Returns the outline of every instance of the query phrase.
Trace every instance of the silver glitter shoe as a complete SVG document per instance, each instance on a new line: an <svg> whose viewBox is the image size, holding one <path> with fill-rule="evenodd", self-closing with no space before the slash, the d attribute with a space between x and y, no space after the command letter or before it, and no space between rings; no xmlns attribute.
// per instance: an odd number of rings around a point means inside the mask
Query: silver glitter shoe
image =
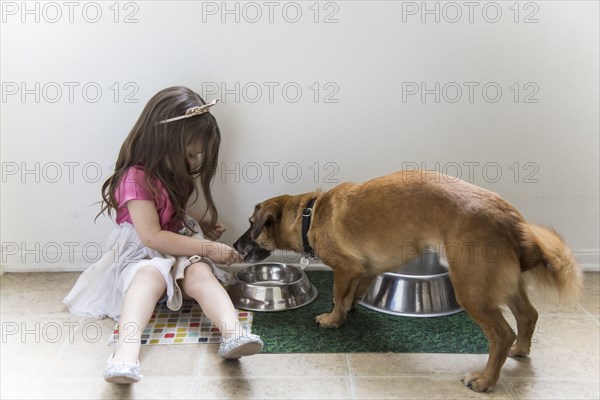
<svg viewBox="0 0 600 400"><path fill-rule="evenodd" d="M264 344L258 335L250 334L240 336L222 342L219 348L218 354L223 358L229 360L236 360L243 356L247 356L256 354L262 351Z"/></svg>
<svg viewBox="0 0 600 400"><path fill-rule="evenodd" d="M107 362L103 377L108 383L127 384L138 383L143 377L140 373L139 360L134 363L121 363L113 361L113 354L111 354Z"/></svg>

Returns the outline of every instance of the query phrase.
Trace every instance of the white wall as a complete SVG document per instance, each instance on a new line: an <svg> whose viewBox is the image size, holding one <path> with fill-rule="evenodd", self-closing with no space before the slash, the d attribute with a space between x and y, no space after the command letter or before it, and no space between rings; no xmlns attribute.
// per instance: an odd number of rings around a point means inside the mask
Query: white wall
<svg viewBox="0 0 600 400"><path fill-rule="evenodd" d="M6 2L2 2L1 69L2 92L1 129L2 185L1 204L2 264L6 270L82 269L92 260L113 225L106 217L93 224L101 183L109 176L119 147L147 100L160 89L173 85L187 85L210 99L223 99L214 109L223 133L220 170L213 188L222 218L228 229L222 240L230 244L246 229L248 216L257 202L274 195L332 188L336 182L360 181L416 165L453 174L497 192L514 204L531 221L549 225L561 232L586 267L597 268L599 249L599 5L592 1L512 2L397 2L387 1L285 2L164 2L160 1L110 2Z"/></svg>

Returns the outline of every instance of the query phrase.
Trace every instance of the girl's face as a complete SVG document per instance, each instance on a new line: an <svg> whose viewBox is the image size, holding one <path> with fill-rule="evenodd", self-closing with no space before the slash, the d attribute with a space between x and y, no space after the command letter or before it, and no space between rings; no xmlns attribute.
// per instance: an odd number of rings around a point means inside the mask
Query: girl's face
<svg viewBox="0 0 600 400"><path fill-rule="evenodd" d="M197 167L201 164L202 158L202 142L198 140L198 142L187 146L186 150L186 154L191 170Z"/></svg>

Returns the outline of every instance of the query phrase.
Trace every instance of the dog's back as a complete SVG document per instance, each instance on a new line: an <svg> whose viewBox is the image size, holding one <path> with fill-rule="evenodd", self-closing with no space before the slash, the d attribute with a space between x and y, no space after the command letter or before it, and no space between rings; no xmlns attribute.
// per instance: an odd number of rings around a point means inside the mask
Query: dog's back
<svg viewBox="0 0 600 400"><path fill-rule="evenodd" d="M401 171L390 175L374 179L361 184L343 184L321 195L317 208L316 221L336 232L342 245L353 253L362 256L365 263L382 272L393 265L398 266L413 259L427 246L444 252L448 245L461 252L473 251L473 245L483 247L492 242L505 253L514 252L516 258L520 256L518 251L521 231L517 228L526 222L517 210L495 193L450 176L428 171Z"/></svg>

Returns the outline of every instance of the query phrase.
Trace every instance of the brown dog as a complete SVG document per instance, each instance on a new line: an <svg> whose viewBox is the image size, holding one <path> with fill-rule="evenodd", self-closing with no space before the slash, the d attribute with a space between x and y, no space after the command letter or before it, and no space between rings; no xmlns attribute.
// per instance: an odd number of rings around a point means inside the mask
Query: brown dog
<svg viewBox="0 0 600 400"><path fill-rule="evenodd" d="M264 259L275 249L290 250L303 253L302 227L303 212L311 200L317 199L312 208L312 219L307 237L318 258L334 270L334 307L332 312L317 316L316 320L322 327L335 328L343 322L347 313L363 295L377 275L397 268L416 257L426 248L439 249L448 261L450 277L459 303L483 330L489 342L489 358L484 371L466 374L463 383L477 392L488 391L495 385L507 356L527 356L538 315L529 301L525 290L524 277L530 275L554 289L567 301L576 301L582 284L582 274L569 249L557 233L539 226L528 224L517 210L496 194L452 177L427 171L403 171L360 184L342 184L327 192L316 192L293 196L284 195L267 200L257 205L250 220L251 228L233 245L250 263ZM517 337L503 316L500 307L506 303L516 318L518 332Z"/></svg>

